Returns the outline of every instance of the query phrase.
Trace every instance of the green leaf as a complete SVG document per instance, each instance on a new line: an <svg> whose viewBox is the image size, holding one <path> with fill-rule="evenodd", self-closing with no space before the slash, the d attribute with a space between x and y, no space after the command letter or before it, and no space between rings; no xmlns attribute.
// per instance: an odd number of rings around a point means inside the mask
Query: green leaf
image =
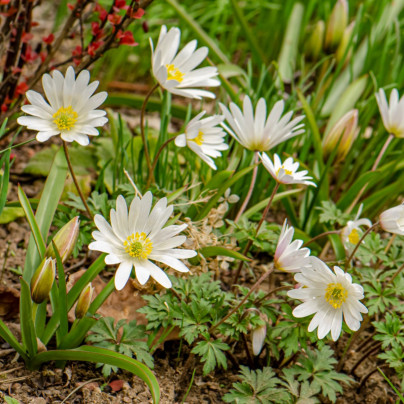
<svg viewBox="0 0 404 404"><path fill-rule="evenodd" d="M253 170L254 166L249 166L233 175L221 186L213 197L211 197L202 210L198 215L196 220L200 220L204 218L217 203L221 196L225 193L228 188L231 188L231 186L242 178L251 171Z"/></svg>
<svg viewBox="0 0 404 404"><path fill-rule="evenodd" d="M43 239L46 239L56 209L61 195L63 191L65 181L67 173L67 165L63 150L64 149L60 148L53 161L51 169L48 176L37 208L35 217ZM28 283L40 262L40 255L37 251L33 235L29 240L24 268L23 277Z"/></svg>
<svg viewBox="0 0 404 404"><path fill-rule="evenodd" d="M202 254L205 258L215 256L225 256L244 261L249 261L251 260L242 254L236 251L230 250L224 247L218 246L207 246L209 247L204 247L199 249L198 252Z"/></svg>
<svg viewBox="0 0 404 404"><path fill-rule="evenodd" d="M223 397L224 402L243 404L251 404L255 403L268 404L286 404L290 403L290 396L285 389L279 386L283 382L277 378L274 371L269 367L265 367L261 370L250 370L248 367L240 366L240 377L242 381L241 383L233 383L233 389Z"/></svg>
<svg viewBox="0 0 404 404"><path fill-rule="evenodd" d="M17 400L9 396L4 396L4 399L5 403L10 404L19 404L21 403Z"/></svg>
<svg viewBox="0 0 404 404"><path fill-rule="evenodd" d="M21 218L25 216L24 210L22 208L5 206L2 211L0 215L0 224L5 224L10 223L14 221L19 218Z"/></svg>
<svg viewBox="0 0 404 404"><path fill-rule="evenodd" d="M90 282L104 269L105 265L104 259L106 254L101 254L92 264L87 270L74 285L70 290L67 296L67 312L71 309L78 298L81 292L86 285ZM46 346L55 332L59 324L59 320L60 316L58 307L53 314L46 327L41 339Z"/></svg>
<svg viewBox="0 0 404 404"><path fill-rule="evenodd" d="M4 164L4 170L2 176L0 177L1 179L0 204L0 215L2 212L6 202L9 182L10 166L10 156L11 150L7 150L3 155L0 160L0 171Z"/></svg>
<svg viewBox="0 0 404 404"><path fill-rule="evenodd" d="M34 325L33 318L32 304L31 297L30 288L28 284L24 279L20 278L21 287L20 306L20 317L21 333L23 345L26 349L30 358L34 357L37 352L37 342Z"/></svg>
<svg viewBox="0 0 404 404"><path fill-rule="evenodd" d="M0 337L4 339L8 344L18 352L25 362L26 360L27 362L27 357L26 353L21 345L14 336L9 329L3 322L0 318Z"/></svg>
<svg viewBox="0 0 404 404"><path fill-rule="evenodd" d="M149 368L138 361L121 354L103 348L88 346L83 346L79 348L68 350L47 351L40 353L34 357L30 364L34 369L39 367L43 363L55 360L75 360L91 362L95 363L100 362L119 367L120 368L131 372L143 380L147 384L150 389L154 403L159 403L160 399L160 389L156 378Z"/></svg>
<svg viewBox="0 0 404 404"><path fill-rule="evenodd" d="M298 364L293 366L291 369L295 371L299 381L309 381L314 389L321 389L321 393L328 398L334 403L336 400L336 393L343 393L341 382L347 384L353 381L350 377L342 373L339 373L333 370L334 366L338 361L333 356L333 350L326 345L320 350L313 350L309 349L306 351L306 355L300 355L297 361Z"/></svg>
<svg viewBox="0 0 404 404"><path fill-rule="evenodd" d="M125 320L120 320L114 326L114 319L109 317L100 319L91 329L92 334L89 335L86 339L87 342L91 342L95 346L105 348L125 355L131 357L135 355L137 360L144 363L151 368L153 367L153 358L149 352L147 343L145 341L148 336L146 333L146 327L142 325L137 325L136 319L127 324ZM103 370L104 376L109 376L111 370L115 371L117 370L104 365Z"/></svg>
<svg viewBox="0 0 404 404"><path fill-rule="evenodd" d="M18 195L22 208L23 208L34 238L37 247L37 251L38 251L41 259L43 259L45 253L46 247L40 230L29 201L20 185L18 187Z"/></svg>
<svg viewBox="0 0 404 404"><path fill-rule="evenodd" d="M66 285L64 268L60 257L59 253L55 244L52 239L53 250L55 254L57 262L58 282L58 305L59 317L58 342L68 333L68 319L67 298Z"/></svg>
<svg viewBox="0 0 404 404"><path fill-rule="evenodd" d="M216 366L220 366L225 369L227 369L227 364L226 357L223 351L230 349L230 347L219 339L211 341L207 340L198 342L191 352L197 354L201 357L201 361L205 363L203 369L203 374L206 375L215 369Z"/></svg>

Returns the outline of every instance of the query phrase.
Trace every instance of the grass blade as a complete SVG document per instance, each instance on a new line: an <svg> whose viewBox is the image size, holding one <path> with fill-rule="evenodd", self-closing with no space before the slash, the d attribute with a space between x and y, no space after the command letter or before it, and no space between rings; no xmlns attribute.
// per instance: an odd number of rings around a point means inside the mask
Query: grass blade
<svg viewBox="0 0 404 404"><path fill-rule="evenodd" d="M31 361L31 365L33 368L37 368L43 363L55 360L75 360L91 362L95 363L100 362L121 368L130 371L144 381L148 386L151 392L154 403L159 403L160 397L160 389L156 378L148 367L134 359L116 352L102 348L90 346L84 346L82 347L70 350L60 350L43 352L35 356L35 358Z"/></svg>

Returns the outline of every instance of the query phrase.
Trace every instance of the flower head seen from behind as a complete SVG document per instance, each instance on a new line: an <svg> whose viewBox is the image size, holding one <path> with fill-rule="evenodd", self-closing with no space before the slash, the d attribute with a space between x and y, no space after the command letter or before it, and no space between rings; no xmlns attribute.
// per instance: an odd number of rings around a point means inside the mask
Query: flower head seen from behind
<svg viewBox="0 0 404 404"><path fill-rule="evenodd" d="M249 150L256 151L267 151L282 142L304 132L304 124L299 124L304 117L303 115L291 120L293 112L288 112L282 117L284 106L284 100L276 102L267 118L267 109L265 100L261 97L258 102L254 113L253 106L250 98L246 95L243 101L243 111L234 103L230 103L229 109L221 103L220 108L231 128L224 125L225 129L243 146Z"/></svg>
<svg viewBox="0 0 404 404"><path fill-rule="evenodd" d="M203 111L191 120L186 127L185 133L176 137L175 144L180 147L188 146L193 151L212 168L216 170L216 165L211 157L215 158L221 156L221 152L220 151L228 149L229 145L224 142L224 137L226 134L221 127L217 127L223 120L224 116L217 115L201 119L204 116L205 112Z"/></svg>
<svg viewBox="0 0 404 404"><path fill-rule="evenodd" d="M385 211L380 214L380 225L382 229L393 234L404 235L404 203L395 207L389 209Z"/></svg>
<svg viewBox="0 0 404 404"><path fill-rule="evenodd" d="M299 163L292 160L294 159L290 157L286 159L284 163L282 162L277 154L274 155L274 164L270 159L265 153L259 155L264 166L272 177L279 183L284 184L298 184L311 185L316 187L315 183L311 181L312 177L307 176L308 170L297 171L299 167Z"/></svg>
<svg viewBox="0 0 404 404"><path fill-rule="evenodd" d="M400 138L404 138L404 97L399 98L399 94L397 89L393 89L390 94L390 99L388 104L384 90L380 89L375 95L386 131L395 136Z"/></svg>
<svg viewBox="0 0 404 404"><path fill-rule="evenodd" d="M307 248L301 248L303 241L299 240L292 241L294 233L294 228L287 225L287 221L285 220L283 225L274 256L274 260L275 268L287 272L300 272L302 268L310 266L310 250Z"/></svg>
<svg viewBox="0 0 404 404"><path fill-rule="evenodd" d="M84 69L76 78L74 70L71 66L67 70L65 76L57 70L52 71L52 75L46 74L42 75L42 84L48 103L38 92L31 90L27 91L26 96L31 104L22 106L22 111L30 115L19 117L17 121L20 125L27 126L28 129L38 131L36 139L42 143L53 136L60 135L65 142L76 142L84 146L89 144L89 136L98 136L100 132L95 128L104 125L108 120L105 111L96 109L107 99L107 92L101 92L93 95L99 84L97 80L89 84L90 73Z"/></svg>
<svg viewBox="0 0 404 404"><path fill-rule="evenodd" d="M94 242L90 243L89 249L103 252L108 254L105 259L106 264L111 265L119 264L115 277L115 288L120 291L126 284L134 267L137 280L142 286L147 282L150 276L163 287L170 288L171 282L165 272L151 261L155 261L166 265L180 272L188 272L188 269L180 259L186 259L196 256L196 251L175 248L185 243L186 237L178 234L185 229L187 225L172 225L164 227L173 212L173 205L167 206L167 199L163 198L156 203L152 210L152 192L147 192L141 199L135 196L128 211L126 202L122 195L118 196L116 203L116 210L110 209L110 225L102 215L97 214L94 219L98 231L93 232Z"/></svg>
<svg viewBox="0 0 404 404"><path fill-rule="evenodd" d="M333 272L321 260L315 257L311 257L312 263L312 267L302 269L302 272L295 275L295 280L302 285L300 288L289 291L287 296L304 301L292 311L294 316L300 318L315 314L309 325L308 330L310 332L318 328L317 333L319 339L323 338L331 331L332 340L336 341L340 337L342 326L342 318L351 330L356 331L360 328L360 323L362 319L361 313L368 313L367 308L359 301L364 298L363 287L358 284L352 283L352 277L336 265Z"/></svg>
<svg viewBox="0 0 404 404"><path fill-rule="evenodd" d="M202 47L196 50L197 43L196 39L190 42L177 54L180 42L181 31L177 27L172 27L167 33L167 28L163 25L161 29L157 44L155 50L151 38L150 40L152 51L152 67L153 75L159 83L161 87L173 94L190 98L201 99L202 97L215 98L214 93L194 87L214 87L220 85L220 81L215 78L218 74L217 67L206 67L195 69L206 57L208 53L208 47Z"/></svg>

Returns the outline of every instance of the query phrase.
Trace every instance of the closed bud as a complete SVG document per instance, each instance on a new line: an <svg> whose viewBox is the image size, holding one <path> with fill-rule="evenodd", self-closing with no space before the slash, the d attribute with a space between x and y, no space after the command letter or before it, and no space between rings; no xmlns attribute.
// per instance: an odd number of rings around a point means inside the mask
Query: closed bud
<svg viewBox="0 0 404 404"><path fill-rule="evenodd" d="M352 35L355 24L355 22L352 22L345 30L343 35L336 52L336 58L337 62L340 62L343 58L347 49L350 40ZM350 49L347 54L345 58L345 63L347 63L348 62L350 58L352 53L352 49Z"/></svg>
<svg viewBox="0 0 404 404"><path fill-rule="evenodd" d="M44 258L43 260L35 272L31 280L31 297L33 302L39 304L45 301L48 297L54 282L56 270L56 260L51 258Z"/></svg>
<svg viewBox="0 0 404 404"><path fill-rule="evenodd" d="M330 130L325 136L323 140L323 153L325 158L329 157L336 147L337 147L336 161L338 162L344 159L348 153L359 132L358 123L358 110L354 109L348 112L336 122Z"/></svg>
<svg viewBox="0 0 404 404"><path fill-rule="evenodd" d="M317 23L308 40L305 45L305 53L309 59L313 60L313 61L317 60L320 54L321 50L323 46L325 27L325 22L321 20L317 22Z"/></svg>
<svg viewBox="0 0 404 404"><path fill-rule="evenodd" d="M89 307L91 303L94 290L90 282L82 291L78 299L77 304L75 310L75 316L78 320L84 317L88 311Z"/></svg>
<svg viewBox="0 0 404 404"><path fill-rule="evenodd" d="M343 35L348 23L348 5L347 0L337 0L332 12L327 22L327 26L324 46L326 50L334 51L338 46L342 39Z"/></svg>
<svg viewBox="0 0 404 404"><path fill-rule="evenodd" d="M73 250L78 238L79 232L79 217L77 216L71 220L60 229L54 237L52 241L54 242L63 263L69 258ZM49 257L56 258L52 243L51 242L46 251L45 255Z"/></svg>

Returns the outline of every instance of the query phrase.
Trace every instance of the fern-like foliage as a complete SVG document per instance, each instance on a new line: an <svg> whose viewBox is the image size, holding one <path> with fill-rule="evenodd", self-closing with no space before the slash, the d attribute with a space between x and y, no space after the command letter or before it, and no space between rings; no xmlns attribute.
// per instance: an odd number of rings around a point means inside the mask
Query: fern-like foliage
<svg viewBox="0 0 404 404"><path fill-rule="evenodd" d="M150 355L146 341L147 337L145 326L137 324L136 319L128 323L124 320L119 320L114 326L114 319L110 317L106 317L99 320L91 329L92 333L86 338L86 342L89 342L96 346L108 349L126 355L130 357L135 356L137 360L146 364L149 368L153 368L153 357ZM109 376L111 372L117 372L118 368L114 366L98 363L97 367L103 366L102 371L104 377Z"/></svg>
<svg viewBox="0 0 404 404"><path fill-rule="evenodd" d="M247 367L241 366L240 377L242 381L238 383L233 383L233 389L223 397L224 401L229 403L246 404L289 404L291 401L291 397L285 388L281 387L282 381L276 377L274 372L270 367L266 367L261 370L251 370Z"/></svg>

